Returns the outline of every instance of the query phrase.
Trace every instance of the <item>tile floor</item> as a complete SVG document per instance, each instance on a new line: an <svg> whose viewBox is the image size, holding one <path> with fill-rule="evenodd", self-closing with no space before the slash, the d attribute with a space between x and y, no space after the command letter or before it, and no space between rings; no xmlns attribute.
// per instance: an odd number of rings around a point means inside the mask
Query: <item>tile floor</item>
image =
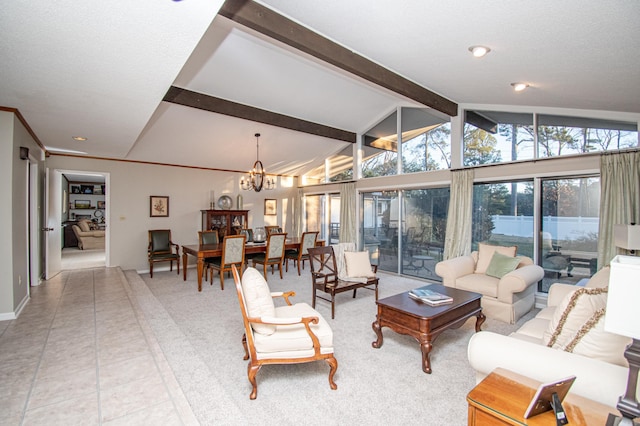
<svg viewBox="0 0 640 426"><path fill-rule="evenodd" d="M17 319L0 322L0 425L74 424L91 425L117 425L158 424L171 425L198 424L143 315L120 268L96 268L62 272L52 279L32 288L31 299Z"/></svg>

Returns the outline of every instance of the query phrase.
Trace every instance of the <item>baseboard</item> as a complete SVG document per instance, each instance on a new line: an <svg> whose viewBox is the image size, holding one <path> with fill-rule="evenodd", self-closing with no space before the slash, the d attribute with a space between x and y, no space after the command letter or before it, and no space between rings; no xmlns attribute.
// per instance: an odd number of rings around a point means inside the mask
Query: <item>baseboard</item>
<svg viewBox="0 0 640 426"><path fill-rule="evenodd" d="M13 320L17 319L21 312L24 308L30 299L29 295L25 295L25 296L20 303L14 312L0 313L0 321Z"/></svg>

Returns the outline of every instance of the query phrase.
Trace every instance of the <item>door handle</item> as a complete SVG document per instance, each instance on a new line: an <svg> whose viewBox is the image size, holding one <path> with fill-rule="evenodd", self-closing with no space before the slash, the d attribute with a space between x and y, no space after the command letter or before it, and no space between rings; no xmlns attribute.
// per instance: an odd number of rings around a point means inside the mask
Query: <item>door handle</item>
<svg viewBox="0 0 640 426"><path fill-rule="evenodd" d="M42 228L42 231L53 231L54 229L55 228L44 227L46 228Z"/></svg>

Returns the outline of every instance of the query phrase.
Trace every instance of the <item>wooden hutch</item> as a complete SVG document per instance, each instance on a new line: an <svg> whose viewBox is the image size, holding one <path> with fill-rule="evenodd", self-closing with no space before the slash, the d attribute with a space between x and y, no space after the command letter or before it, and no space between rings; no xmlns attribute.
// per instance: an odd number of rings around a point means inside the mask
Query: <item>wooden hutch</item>
<svg viewBox="0 0 640 426"><path fill-rule="evenodd" d="M202 216L202 230L218 230L219 238L222 238L226 235L234 235L247 226L248 220L248 210L201 210Z"/></svg>

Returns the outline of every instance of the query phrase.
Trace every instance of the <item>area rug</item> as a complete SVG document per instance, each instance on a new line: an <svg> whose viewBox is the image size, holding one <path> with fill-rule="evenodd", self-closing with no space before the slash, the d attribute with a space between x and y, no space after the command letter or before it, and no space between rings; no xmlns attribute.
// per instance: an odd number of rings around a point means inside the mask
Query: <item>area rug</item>
<svg viewBox="0 0 640 426"><path fill-rule="evenodd" d="M187 282L174 272L156 272L153 278L127 270L126 276L195 415L202 425L218 424L305 425L383 424L466 425L467 413L466 395L475 386L475 375L467 360L467 343L474 332L475 318L470 319L460 328L445 331L435 342L431 357L432 375L422 372L419 344L411 337L398 334L387 328L383 328L384 343L380 349L374 349L371 344L376 338L371 326L377 314L373 291L359 289L355 300L350 292L337 295L335 320L331 320L330 303L319 300L316 308L329 321L334 333L335 354L339 364L335 379L339 389L331 391L328 381L329 366L322 362L305 364L263 367L257 376L258 396L253 402L249 398L251 387L247 379L247 366L241 341L243 329L236 292L232 278L225 279L225 289L221 291L218 279L204 284L202 292L197 291L195 271L191 268ZM311 302L310 274L307 267L300 278L292 269L281 280L277 274L267 276L271 291L296 291L294 302ZM380 272L380 299L427 283ZM534 314L530 313L515 326L488 319L482 328L507 335Z"/></svg>

